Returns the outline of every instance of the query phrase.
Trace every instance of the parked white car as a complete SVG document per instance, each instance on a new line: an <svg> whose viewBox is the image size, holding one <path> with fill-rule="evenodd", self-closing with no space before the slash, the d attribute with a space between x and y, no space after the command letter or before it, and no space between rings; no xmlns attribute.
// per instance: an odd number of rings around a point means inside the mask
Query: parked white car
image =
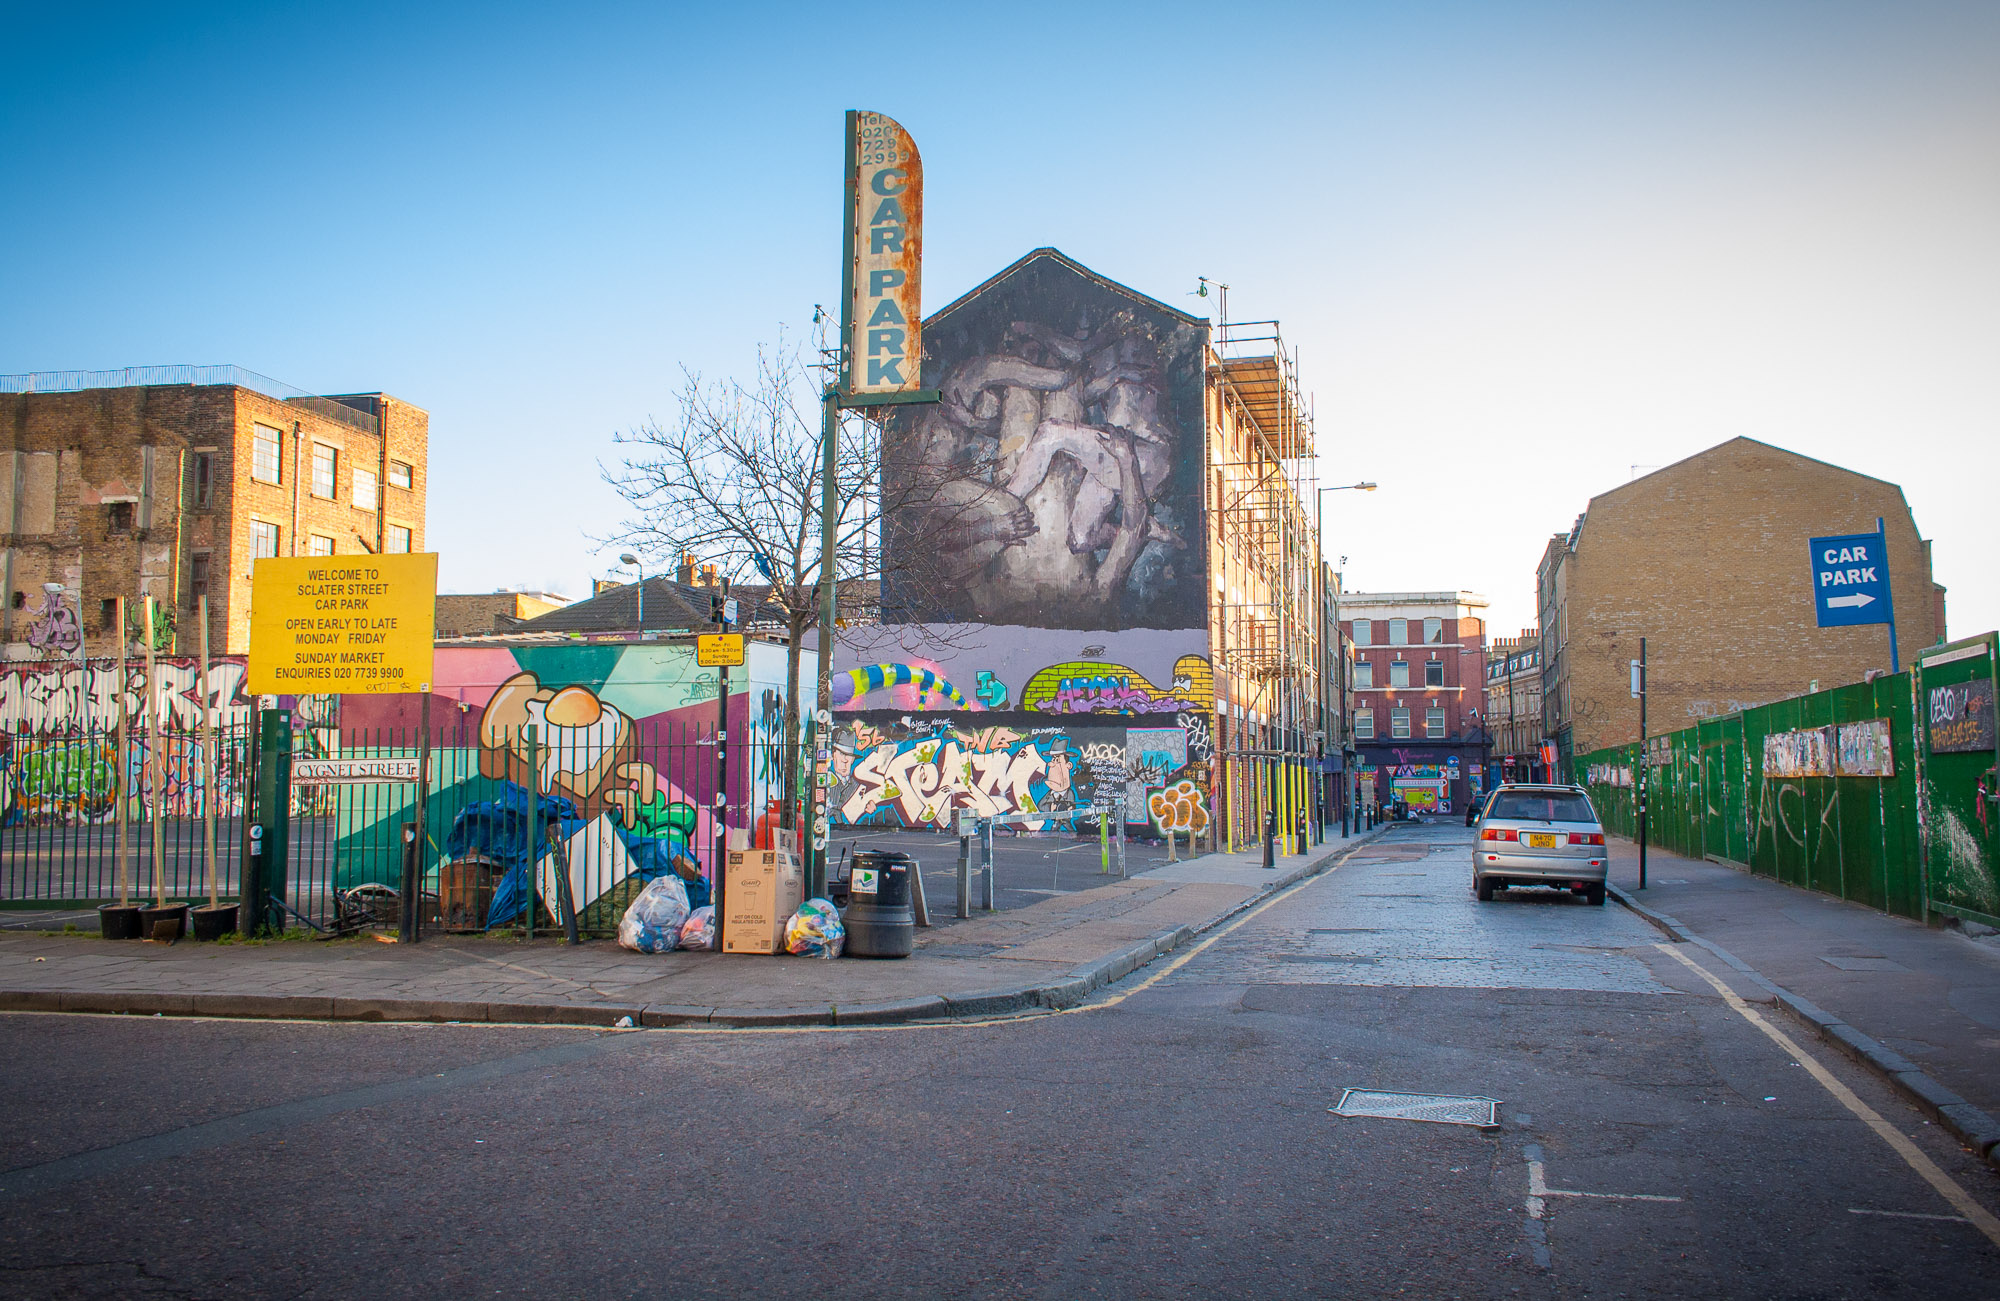
<svg viewBox="0 0 2000 1301"><path fill-rule="evenodd" d="M1473 889L1480 902L1491 902L1496 890L1520 886L1550 887L1582 894L1592 906L1604 904L1608 857L1603 829L1585 790L1573 786L1506 784L1494 790L1477 825L1473 850Z"/></svg>

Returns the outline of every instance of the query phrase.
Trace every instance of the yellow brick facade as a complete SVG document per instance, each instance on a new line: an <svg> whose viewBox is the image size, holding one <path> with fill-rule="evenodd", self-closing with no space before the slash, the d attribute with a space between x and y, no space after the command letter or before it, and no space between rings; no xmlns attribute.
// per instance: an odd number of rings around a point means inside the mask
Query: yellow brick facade
<svg viewBox="0 0 2000 1301"><path fill-rule="evenodd" d="M248 650L250 576L257 524L275 527L278 556L309 555L317 537L342 556L395 549L408 529L408 550L424 551L429 416L421 409L380 394L292 402L231 384L158 384L0 395L0 528L7 536L2 572L8 602L0 635L10 659L40 655L25 639L45 582L62 583L80 616L87 650L92 656L115 653L115 621L108 603L122 595L135 610L145 595L176 610L176 649L184 655L197 649L196 598L204 589L209 598L211 651L238 655ZM280 460L274 477L254 473L259 427L276 433ZM316 447L333 452L334 492L318 495L313 474ZM357 471L374 476L375 506L356 505ZM410 486L398 486L406 466Z"/></svg>
<svg viewBox="0 0 2000 1301"><path fill-rule="evenodd" d="M1637 740L1639 703L1630 696L1629 665L1646 637L1649 666L1648 730L1655 734L1685 727L1697 719L1859 680L1870 670L1890 668L1887 626L1817 627L1808 540L1814 536L1874 532L1878 516L1886 523L1892 590L1903 662L1944 636L1942 591L1933 584L1929 550L1897 485L1740 437L1593 498L1566 555L1559 540L1550 550L1560 568L1559 601L1544 613L1544 646L1553 638L1551 722L1570 727L1569 754ZM1552 588L1545 558L1544 595Z"/></svg>

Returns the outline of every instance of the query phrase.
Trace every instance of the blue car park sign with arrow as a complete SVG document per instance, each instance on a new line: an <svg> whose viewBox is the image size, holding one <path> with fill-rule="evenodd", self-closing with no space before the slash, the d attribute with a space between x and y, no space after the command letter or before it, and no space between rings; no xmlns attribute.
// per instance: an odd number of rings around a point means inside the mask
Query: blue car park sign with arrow
<svg viewBox="0 0 2000 1301"><path fill-rule="evenodd" d="M1823 627L1893 623L1885 540L1881 533L1812 538L1813 584L1818 626Z"/></svg>

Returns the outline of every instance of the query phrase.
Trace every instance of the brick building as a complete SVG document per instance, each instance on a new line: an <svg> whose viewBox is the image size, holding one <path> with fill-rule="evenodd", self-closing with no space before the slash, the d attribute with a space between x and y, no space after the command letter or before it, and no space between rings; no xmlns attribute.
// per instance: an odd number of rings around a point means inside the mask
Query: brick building
<svg viewBox="0 0 2000 1301"><path fill-rule="evenodd" d="M1899 486L1750 439L1736 438L1594 497L1571 531L1551 538L1538 569L1538 608L1543 655L1544 725L1562 758L1638 739L1638 708L1629 691L1629 665L1648 638L1650 730L1665 732L1705 717L1861 680L1869 670L1891 668L1886 626L1820 627L1816 624L1809 537L1874 532L1878 518L1885 522L1892 596L1904 661L1945 636L1944 589L1932 581L1930 543L1921 537Z"/></svg>
<svg viewBox="0 0 2000 1301"><path fill-rule="evenodd" d="M569 598L549 592L501 592L474 594L441 594L436 598L435 631L438 638L488 635L510 631L525 621L568 607Z"/></svg>
<svg viewBox="0 0 2000 1301"><path fill-rule="evenodd" d="M251 563L255 557L423 551L429 414L383 393L315 396L235 367L150 367L122 371L33 373L0 377L0 527L7 535L1 583L8 595L0 635L9 658L41 658L66 649L37 634L48 608L44 584L61 583L63 604L77 615L88 652L112 645L114 598L152 596L173 613L177 651L195 649L193 617L199 595L209 596L211 651L247 652Z"/></svg>
<svg viewBox="0 0 2000 1301"><path fill-rule="evenodd" d="M1485 720L1493 744L1489 757L1489 782L1545 780L1547 776L1538 751L1543 733L1540 636L1538 630L1530 628L1515 637L1494 638L1489 642L1485 668Z"/></svg>
<svg viewBox="0 0 2000 1301"><path fill-rule="evenodd" d="M1377 800L1385 804L1399 797L1412 808L1450 812L1484 788L1483 758L1490 741L1484 722L1485 640L1484 597L1465 591L1342 593L1340 611L1348 658L1350 735L1365 779L1373 776Z"/></svg>

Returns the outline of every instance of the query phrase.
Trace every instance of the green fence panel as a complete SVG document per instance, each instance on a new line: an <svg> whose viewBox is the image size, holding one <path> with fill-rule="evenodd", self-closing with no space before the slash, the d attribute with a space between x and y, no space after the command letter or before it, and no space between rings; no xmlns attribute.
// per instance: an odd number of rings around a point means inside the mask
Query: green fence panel
<svg viewBox="0 0 2000 1301"><path fill-rule="evenodd" d="M1935 910L2000 926L2000 770L1996 770L1995 711L1996 639L1993 633L1926 651L1917 668L1914 707L1922 757L1919 823L1926 873L1927 903Z"/></svg>

